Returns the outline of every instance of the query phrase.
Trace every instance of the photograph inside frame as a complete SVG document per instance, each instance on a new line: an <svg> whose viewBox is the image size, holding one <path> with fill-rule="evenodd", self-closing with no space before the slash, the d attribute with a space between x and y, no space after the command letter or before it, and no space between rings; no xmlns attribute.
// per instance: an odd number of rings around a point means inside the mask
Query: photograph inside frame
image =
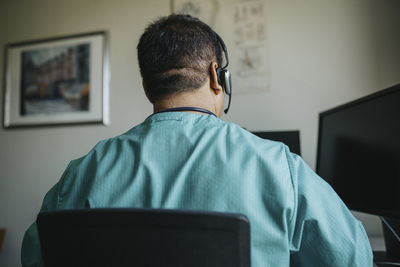
<svg viewBox="0 0 400 267"><path fill-rule="evenodd" d="M58 46L24 51L21 56L22 61L21 68L21 76L20 94L21 98L20 113L21 116L29 116L43 114L49 114L69 112L85 112L89 111L90 78L90 43L82 43L84 44Z"/></svg>

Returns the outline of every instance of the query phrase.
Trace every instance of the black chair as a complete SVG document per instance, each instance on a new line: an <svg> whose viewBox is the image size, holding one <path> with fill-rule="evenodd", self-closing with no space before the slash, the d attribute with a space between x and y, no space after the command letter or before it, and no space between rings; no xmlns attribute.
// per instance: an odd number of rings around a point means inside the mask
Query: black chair
<svg viewBox="0 0 400 267"><path fill-rule="evenodd" d="M250 267L250 237L249 222L245 216L237 214L168 210L140 209L79 209L39 213L37 220L43 260L46 267L55 266L59 267L66 266L129 266L152 267L158 266L189 267L219 267L223 266L236 267Z"/></svg>

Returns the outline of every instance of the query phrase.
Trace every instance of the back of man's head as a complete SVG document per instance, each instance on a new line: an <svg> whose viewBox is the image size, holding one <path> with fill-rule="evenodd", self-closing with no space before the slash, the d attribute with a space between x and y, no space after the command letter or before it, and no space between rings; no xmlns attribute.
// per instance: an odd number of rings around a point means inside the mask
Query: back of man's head
<svg viewBox="0 0 400 267"><path fill-rule="evenodd" d="M210 72L210 65L212 61L217 62L220 67L222 63L222 51L216 33L207 25L196 18L188 15L174 15L166 16L149 25L141 37L137 49L140 70L149 100L154 103L163 97L177 93L191 91L199 88L206 82Z"/></svg>

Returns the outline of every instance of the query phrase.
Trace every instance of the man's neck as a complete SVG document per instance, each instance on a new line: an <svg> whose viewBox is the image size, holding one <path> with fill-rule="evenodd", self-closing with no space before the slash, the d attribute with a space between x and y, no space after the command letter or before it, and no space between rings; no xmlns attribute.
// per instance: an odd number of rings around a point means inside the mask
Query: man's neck
<svg viewBox="0 0 400 267"><path fill-rule="evenodd" d="M200 94L202 93L193 92L188 93L181 93L168 97L166 97L154 103L153 109L154 113L156 113L168 109L182 107L195 107L205 109L214 113L215 113L215 107L213 107L212 103L207 103L210 101ZM201 113L201 112L190 110L183 111L186 112Z"/></svg>

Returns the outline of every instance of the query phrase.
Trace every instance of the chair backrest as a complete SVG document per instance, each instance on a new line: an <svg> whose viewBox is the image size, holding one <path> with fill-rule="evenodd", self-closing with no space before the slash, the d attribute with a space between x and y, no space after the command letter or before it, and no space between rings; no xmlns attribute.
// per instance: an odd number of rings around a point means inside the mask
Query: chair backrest
<svg viewBox="0 0 400 267"><path fill-rule="evenodd" d="M0 255L2 251L2 247L4 243L6 233L6 229L4 228L0 228Z"/></svg>
<svg viewBox="0 0 400 267"><path fill-rule="evenodd" d="M244 215L209 212L203 212L168 210L138 209L81 209L39 213L37 220L43 259L45 266L138 266L142 267L165 266L218 267L222 266L239 267L250 267L250 233L248 220Z"/></svg>

